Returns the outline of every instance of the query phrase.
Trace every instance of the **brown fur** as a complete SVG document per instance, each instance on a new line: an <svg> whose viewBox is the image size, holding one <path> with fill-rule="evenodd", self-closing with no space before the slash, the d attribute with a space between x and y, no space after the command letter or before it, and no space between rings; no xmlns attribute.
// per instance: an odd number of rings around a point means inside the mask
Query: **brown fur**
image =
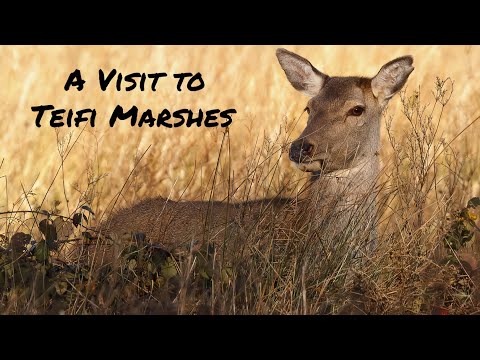
<svg viewBox="0 0 480 360"><path fill-rule="evenodd" d="M298 147L305 143L312 145L309 155L295 160L301 170L315 172L309 189L302 199L264 199L239 203L187 201L177 202L160 198L146 199L129 208L121 209L99 227L108 234L127 235L137 232L145 233L148 242L162 244L169 248L208 241L227 242L227 246L234 255L237 245L249 240L251 233L261 237L261 232L275 227L277 232L303 229L306 225L324 229L329 226L328 236L331 237L355 225L366 231L375 227L375 196L374 187L379 171L380 120L382 111L389 99L402 87L413 68L411 57L403 57L387 63L373 79L362 77L331 77L314 68L307 60L284 49L279 49L276 56L294 88L312 97L308 102L309 114L308 122L301 136L294 143ZM360 105L364 110L361 116L351 116L351 109Z"/></svg>

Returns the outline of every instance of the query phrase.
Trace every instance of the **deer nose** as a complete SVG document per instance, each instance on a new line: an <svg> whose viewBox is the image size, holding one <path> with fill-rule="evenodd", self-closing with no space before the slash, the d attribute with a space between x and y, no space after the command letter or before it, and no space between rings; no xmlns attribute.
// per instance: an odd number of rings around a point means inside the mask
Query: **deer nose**
<svg viewBox="0 0 480 360"><path fill-rule="evenodd" d="M289 156L290 160L298 163L302 162L304 158L311 156L314 146L311 144L302 140L298 140L293 142L290 148Z"/></svg>

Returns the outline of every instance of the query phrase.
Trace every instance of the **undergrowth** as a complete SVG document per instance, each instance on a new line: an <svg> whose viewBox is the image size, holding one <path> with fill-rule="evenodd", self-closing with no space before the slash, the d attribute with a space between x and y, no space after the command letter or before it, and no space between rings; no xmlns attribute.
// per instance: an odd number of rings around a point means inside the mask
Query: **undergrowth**
<svg viewBox="0 0 480 360"><path fill-rule="evenodd" d="M136 165L116 198L102 206L109 209L103 214L97 214L95 209L101 194L98 190L105 178L96 168L88 167L86 187L76 186L78 196L76 206L64 195L69 214L60 214L55 203L49 208L44 202L45 198L26 189L11 209L1 212L0 283L0 312L6 314L357 314L476 314L480 309L477 220L480 201L471 191L471 178L477 175L478 160L457 144L459 138L468 136L468 129L477 119L449 139L439 132L439 126L453 91L453 81L437 79L430 104L425 104L420 89L407 96L406 91L401 94L402 116L386 116L386 130L392 155L384 165L378 184L378 246L360 265L319 247L320 238L329 235L306 229L283 228L282 222L272 222L270 226L249 234L230 232L228 236L245 236L249 239L232 260L221 256L223 249L212 242L167 246L150 242L142 232L125 236L106 236L98 226L128 193L141 186L147 177L155 180L153 160L145 162L144 152L136 157ZM268 195L297 197L307 182L303 179L293 181L281 171L283 157L291 140L290 123L284 122L274 139L265 138L246 159L242 174L232 174L230 166L235 154L230 154L228 129L224 131L214 171L205 183L201 199L208 202L218 198L234 202L260 198ZM55 177L63 175L63 164L78 139L57 139L61 165ZM106 257L103 243L115 249L114 259ZM405 122L409 125L398 131L392 126L393 120ZM344 234L342 241L354 241Z"/></svg>

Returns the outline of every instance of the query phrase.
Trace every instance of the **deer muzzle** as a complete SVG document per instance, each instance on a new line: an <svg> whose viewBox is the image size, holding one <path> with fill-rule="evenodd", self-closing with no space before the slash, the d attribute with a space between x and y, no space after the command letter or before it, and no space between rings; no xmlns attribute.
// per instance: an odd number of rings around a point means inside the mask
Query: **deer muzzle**
<svg viewBox="0 0 480 360"><path fill-rule="evenodd" d="M315 146L304 139L298 139L292 143L290 148L289 155L289 159L295 163L299 169L306 172L310 172L319 171L324 169L325 163L329 155L325 153L319 154L315 154Z"/></svg>

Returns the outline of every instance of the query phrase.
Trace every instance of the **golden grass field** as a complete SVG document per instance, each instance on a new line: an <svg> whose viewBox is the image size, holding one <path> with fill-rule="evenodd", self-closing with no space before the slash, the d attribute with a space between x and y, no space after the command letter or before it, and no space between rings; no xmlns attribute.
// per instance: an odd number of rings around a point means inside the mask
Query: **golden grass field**
<svg viewBox="0 0 480 360"><path fill-rule="evenodd" d="M433 94L436 78L452 80L447 85L452 95L440 119L437 141L451 144L450 156L456 160L435 171L439 186L428 192L426 218L419 231L418 239L411 242L402 236L410 233L402 228L394 236L406 247L399 254L417 241L438 241L436 227L448 212L461 208L472 197L480 195L479 151L480 123L474 120L480 115L480 58L480 46L332 46L277 45L272 46L0 46L0 75L3 82L0 91L2 120L0 124L0 212L38 208L71 216L80 204L88 204L99 218L106 211L117 194L122 190L122 196L116 206L126 206L142 198L159 195L176 199L208 199L216 166L220 176L215 180L213 198L224 198L230 189L249 187L249 198L271 196L282 185L307 178L288 159L288 145L302 132L307 117L302 114L308 99L290 85L275 56L275 48L283 47L306 58L321 71L331 76L374 76L383 64L399 56L413 55L415 69L404 88L407 96L420 89L422 105L429 107L435 102ZM131 127L128 122L119 122L113 127L108 127L108 119L117 104L128 110L134 104L142 111L150 108L155 116L165 108L173 111L185 108L194 110L225 109L237 109L227 135L222 127L200 128ZM40 129L35 126L35 114L30 107L46 104L65 109L95 108L97 112L95 128L83 124L78 128L51 128L45 115ZM156 93L149 90L115 91L113 82L104 93L98 85L98 69L108 72L114 68L122 74L167 72L169 76L159 80ZM403 115L401 97L397 95L390 101L386 117L382 120L381 160L387 168L400 153L390 145L385 127L392 118L392 132L400 144L411 126ZM381 312L412 312L419 300L409 293L401 304L391 300L392 294L412 292L409 278L398 283L378 281L372 293L388 305ZM201 72L206 87L198 92L177 91L172 73ZM76 69L80 69L86 82L82 92L73 87L68 92L63 89L67 78ZM262 313L269 312L294 313L292 302L287 306L259 307L245 312ZM268 168L279 162L276 172L251 173L264 160L269 162ZM423 265L414 259L412 274L422 273ZM388 271L410 267L396 262ZM141 155L148 148L132 175L128 176ZM233 192L233 199L241 200L242 191ZM448 194L449 176L456 180ZM0 221L0 233L4 233L6 221ZM382 254L375 266L385 260ZM399 217L409 213L403 209ZM414 175L409 181L415 186Z"/></svg>
<svg viewBox="0 0 480 360"><path fill-rule="evenodd" d="M52 104L57 108L74 109L93 108L97 110L96 128L87 126L64 163L63 176L58 176L49 192L45 205L51 206L54 200L62 201L59 208L66 211L64 191L71 202L79 198L75 188L86 190L88 168L93 177L102 176L95 199L100 210L119 191L134 163L135 156L152 145L141 165L148 167L142 173L143 186L135 192L135 196L159 195L179 197L193 175L193 180L183 197L190 198L198 197L203 174L212 174L217 158L224 128L137 128L123 122L109 128L108 119L116 104L127 108L135 104L140 109L152 109L155 114L166 108L173 110L182 108L199 109L237 109L230 131L231 171L238 175L244 174L245 163L256 143L261 144L264 136L274 138L285 119L292 125L304 109L307 99L290 86L275 56L276 46L1 46L0 50L2 87L1 91L3 119L0 123L1 143L0 159L4 161L0 171L0 207L9 209L22 195L22 185L43 197L61 163L56 137L67 139L69 134L76 138L82 129L62 127L57 130L45 124L39 129L34 124L36 114L31 111L31 105ZM440 126L447 140L480 114L479 74L474 71L480 64L480 46L297 46L279 45L300 54L308 59L319 69L330 75L352 75L373 76L384 63L398 56L413 54L415 68L406 86L407 93L419 88L427 90L422 95L427 103L436 77L454 80L454 92ZM125 74L132 72L166 72L170 75L179 72L202 72L206 87L198 92L175 91L176 81L170 76L160 80L157 91L116 91L112 86L103 93L98 84L98 69L108 71L113 68ZM67 92L63 88L70 73L79 68L86 83L83 91L79 92L74 88ZM477 140L480 134L480 125L474 125L457 142L468 143L468 149L473 155L478 151ZM283 153L280 170L284 175L301 176ZM400 112L400 101L397 95L390 103L390 112L396 115ZM306 121L304 116L293 130L291 141L300 132ZM381 153L385 160L390 153L386 146ZM473 192L478 190L478 178L472 185ZM394 127L405 126L399 121L393 121Z"/></svg>

